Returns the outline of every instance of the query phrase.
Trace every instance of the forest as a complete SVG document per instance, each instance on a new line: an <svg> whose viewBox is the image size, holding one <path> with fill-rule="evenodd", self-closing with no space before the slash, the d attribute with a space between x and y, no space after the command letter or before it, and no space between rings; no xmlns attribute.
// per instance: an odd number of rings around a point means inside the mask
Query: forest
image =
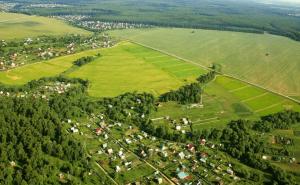
<svg viewBox="0 0 300 185"><path fill-rule="evenodd" d="M300 29L299 25L300 21L299 17L293 15L299 10L299 6L288 5L284 5L284 8L276 4L269 6L258 1L236 1L232 0L228 1L221 0L213 1L199 1L187 0L182 2L178 1L152 1L150 0L136 1L113 0L108 3L101 0L77 1L61 1L59 0L50 2L68 6L64 7L56 7L52 8L40 7L31 7L30 5L34 3L44 3L44 1L38 0L17 0L18 5L14 7L11 11L48 16L75 15L82 15L89 16L88 20L94 21L94 20L118 22L124 22L151 25L169 27L197 28L234 31L244 32L259 33L269 32L273 34L285 36L299 41L300 37L299 33Z"/></svg>
<svg viewBox="0 0 300 185"><path fill-rule="evenodd" d="M86 177L91 168L91 162L81 142L76 140L63 129L63 123L70 118L80 118L100 111L108 118L108 122L120 122L135 125L149 134L168 140L179 142L197 141L204 138L216 141L223 145L220 149L243 163L252 167L270 173L273 177L270 182L277 184L296 184L293 175L261 159L261 154L278 154L289 156L289 152L285 150L270 148L262 137L258 137L253 131L264 132L274 128L283 129L300 122L300 112L286 111L264 116L257 121L239 120L230 121L225 129L197 130L192 130L184 135L175 133L166 127L155 127L149 117L150 113L156 111L158 100L153 95L146 93L128 93L112 98L105 98L95 101L90 99L86 93L89 82L78 79L67 79L63 77L54 77L33 81L22 87L11 87L1 86L0 89L5 92L28 91L51 81L61 81L81 84L74 87L64 94L54 95L48 100L40 99L10 97L0 96L0 112L1 128L0 147L0 167L2 172L0 176L0 182L4 184L50 184L61 182L76 184L82 182L86 183L93 179ZM235 169L241 176L257 181L263 181L261 174L248 172L241 168ZM75 178L64 180L66 174ZM199 88L199 83L191 85ZM57 178L59 172L61 177Z"/></svg>
<svg viewBox="0 0 300 185"><path fill-rule="evenodd" d="M0 184L20 184L24 185L29 184L56 184L60 182L68 184L79 184L82 182L88 183L87 176L91 168L88 157L81 142L74 140L63 128L63 123L67 118L80 117L89 113L92 109L88 100L85 94L85 82L78 79L68 80L61 77L55 78L46 78L38 81L34 81L21 88L5 87L1 87L1 91L11 92L23 90L29 90L46 82L57 80L73 82L82 82L82 85L75 87L63 95L54 95L48 101L41 98L23 98L0 96L0 130L1 134L0 141Z"/></svg>

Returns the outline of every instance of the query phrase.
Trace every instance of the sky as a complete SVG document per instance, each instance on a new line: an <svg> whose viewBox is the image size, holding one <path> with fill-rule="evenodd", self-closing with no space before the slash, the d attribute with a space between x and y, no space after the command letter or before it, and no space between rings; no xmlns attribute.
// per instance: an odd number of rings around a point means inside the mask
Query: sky
<svg viewBox="0 0 300 185"><path fill-rule="evenodd" d="M257 1L267 2L271 2L286 3L295 3L300 4L300 0L258 0Z"/></svg>

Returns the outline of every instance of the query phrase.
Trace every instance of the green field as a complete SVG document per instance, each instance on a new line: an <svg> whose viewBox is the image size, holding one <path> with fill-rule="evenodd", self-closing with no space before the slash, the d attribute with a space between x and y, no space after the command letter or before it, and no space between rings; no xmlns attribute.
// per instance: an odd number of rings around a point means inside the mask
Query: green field
<svg viewBox="0 0 300 185"><path fill-rule="evenodd" d="M188 108L187 106L178 104L173 102L164 104L152 116L153 119L169 116L173 119L178 120L186 116L194 122L193 127L195 129L212 128L219 127L217 128L224 127L230 120L241 119L258 119L260 116L275 113L283 110L290 109L297 111L300 111L300 105L282 97L264 90L225 76L218 76L215 80L207 85L204 90L205 94L203 97L204 108ZM166 124L160 119L154 123L162 124Z"/></svg>
<svg viewBox="0 0 300 185"><path fill-rule="evenodd" d="M6 13L0 12L0 39L8 40L15 39L20 39L28 37L34 37L42 35L54 35L77 34L81 34L86 35L90 34L89 32L78 28L73 27L62 21L50 18L35 16L30 16L22 14Z"/></svg>
<svg viewBox="0 0 300 185"><path fill-rule="evenodd" d="M45 77L55 76L63 72L72 66L74 61L84 56L95 55L99 53L100 49L96 50L90 50L71 55L60 57L43 62L35 63L22 66L8 71L4 71L0 72L0 83L11 85L21 85L33 80Z"/></svg>
<svg viewBox="0 0 300 185"><path fill-rule="evenodd" d="M112 48L92 50L57 58L44 62L27 65L8 71L0 72L0 82L4 84L15 85L19 85L24 84L34 79L38 79L44 77L55 76L67 71L64 75L90 80L89 94L94 97L112 97L127 92L131 92L135 91L152 93L157 96L171 89L176 89L185 84L193 81L201 74L206 73L206 71L194 65L139 45L128 42L122 42ZM181 114L191 115L194 121L198 121L201 126L205 125L212 126L212 122L223 125L227 120L245 117L252 118L286 109L300 110L300 106L293 102L282 97L245 83L225 76L219 76L205 87L204 109L192 109L182 110L178 105L172 105L175 109L170 108L164 111L169 111L173 114L179 116L184 116ZM73 61L81 57L95 55L100 52L101 56L94 61L81 67L73 68ZM158 113L158 117L165 113ZM209 119L217 117L214 121Z"/></svg>
<svg viewBox="0 0 300 185"><path fill-rule="evenodd" d="M123 42L119 46L101 51L102 57L91 63L86 65L68 75L71 77L76 77L90 80L91 84L89 91L90 95L98 97L109 96L115 96L126 92L141 91L153 93L154 95L158 95L171 89L175 89L183 85L187 81L191 81L204 72L205 71L197 67L161 53L138 45L127 42Z"/></svg>
<svg viewBox="0 0 300 185"><path fill-rule="evenodd" d="M217 63L222 65L222 72L233 75L240 78L279 92L292 96L299 96L300 92L300 85L299 81L300 71L300 43L287 38L268 34L256 34L222 31L218 31L195 29L158 28L157 28L153 29L126 30L116 31L109 32L113 36L129 39L182 57L208 67L213 63Z"/></svg>
<svg viewBox="0 0 300 185"><path fill-rule="evenodd" d="M113 48L87 51L76 54L58 58L45 62L28 65L8 71L0 73L0 82L5 84L16 85L24 84L29 81L47 76L55 76L69 69L74 61L79 58L85 56L94 55L100 52L102 56L93 62L75 70L67 74L70 77L78 77L84 79L88 79L91 83L89 90L89 94L96 97L111 96L115 96L126 92L141 91L149 92L158 95L171 89L175 89L190 81L192 81L201 74L205 73L205 71L193 65L155 51L138 45L127 42L123 42Z"/></svg>

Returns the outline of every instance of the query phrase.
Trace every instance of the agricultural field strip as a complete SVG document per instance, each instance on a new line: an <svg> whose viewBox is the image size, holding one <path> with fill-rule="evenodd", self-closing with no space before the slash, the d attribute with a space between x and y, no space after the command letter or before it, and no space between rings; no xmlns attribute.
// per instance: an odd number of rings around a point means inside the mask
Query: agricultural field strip
<svg viewBox="0 0 300 185"><path fill-rule="evenodd" d="M256 99L260 97L265 96L269 94L269 92L264 92L266 93L263 93L259 95L249 98L248 98L240 101L244 103L245 102L246 102Z"/></svg>
<svg viewBox="0 0 300 185"><path fill-rule="evenodd" d="M245 86L235 89L228 91L231 93L244 89L248 87L252 87L249 85L245 85Z"/></svg>
<svg viewBox="0 0 300 185"><path fill-rule="evenodd" d="M271 105L264 108L260 109L254 111L255 113L263 111L274 107L278 105L281 105L284 101L284 100L277 103Z"/></svg>
<svg viewBox="0 0 300 185"><path fill-rule="evenodd" d="M275 107L284 103L284 100L280 99L276 99L278 98L282 98L268 92L259 91L260 89L259 90L253 87L254 86L247 85L247 87L244 86L236 88L233 90L239 89L239 90L232 92L233 91L228 91L230 92L234 95L238 97L244 105L245 106L249 108L249 110L253 110L255 112L259 112L274 108ZM244 85L242 84L232 83L234 82L233 79L221 79L221 80L219 83L220 85L229 90L232 87L230 86L235 86L235 87L239 85ZM262 98L260 97L264 97L265 96L266 100L268 97L277 98L272 100L271 100L268 102L264 102L263 107L258 107L252 102L256 102L254 101ZM244 90L250 91L250 94L249 93L246 97L250 95L250 96L249 98L243 99L240 94L242 94L240 92L246 91ZM253 96L251 98L251 95L252 93L257 94L259 95ZM255 92L250 90L256 90L256 92ZM222 84L226 84L225 86Z"/></svg>
<svg viewBox="0 0 300 185"><path fill-rule="evenodd" d="M126 40L133 43L143 46L147 48L154 49L152 50L158 51L167 55L180 59L180 60L188 62L203 68L209 71L211 71L211 69L205 66L198 63L194 62L190 60L179 56L165 51L163 50L158 49L132 40L127 38ZM300 104L300 100L295 99L278 92L276 92L270 89L266 88L254 83L250 82L247 81L232 75L225 74L221 74L229 78L235 79L248 84L259 88L265 90L269 92L280 96L290 100L299 104Z"/></svg>

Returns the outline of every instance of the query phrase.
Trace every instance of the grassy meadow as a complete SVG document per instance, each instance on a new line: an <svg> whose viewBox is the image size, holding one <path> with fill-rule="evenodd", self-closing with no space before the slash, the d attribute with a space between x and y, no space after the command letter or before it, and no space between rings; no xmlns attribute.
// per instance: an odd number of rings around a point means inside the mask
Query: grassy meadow
<svg viewBox="0 0 300 185"><path fill-rule="evenodd" d="M300 95L300 85L299 81L300 71L300 43L287 38L268 34L258 34L222 31L205 30L197 29L161 28L155 28L153 29L119 30L108 32L113 36L124 39L128 39L159 49L196 62L207 67L214 63L221 64L223 72L262 86L275 91L283 93L287 95L296 97Z"/></svg>
<svg viewBox="0 0 300 185"><path fill-rule="evenodd" d="M37 16L31 16L22 14L8 13L0 12L0 39L8 40L17 39L22 39L28 37L34 37L42 35L53 35L76 34L80 34L87 35L91 33L89 32L72 26L62 21L50 18L43 17Z"/></svg>
<svg viewBox="0 0 300 185"><path fill-rule="evenodd" d="M205 71L193 65L174 58L150 49L128 42L123 42L113 48L105 49L91 50L72 55L57 58L44 62L27 65L12 70L0 72L0 82L4 84L15 85L19 85L24 84L34 79L38 79L42 77L54 76L58 75L71 68L75 60L81 57L86 56L95 55L100 52L102 56L94 61L86 65L71 71L66 74L70 77L76 77L89 80L91 84L89 88L89 95L96 97L112 97L123 93L136 91L153 93L154 95L158 95L172 89L176 89L186 83L192 81L201 74L205 73Z"/></svg>
<svg viewBox="0 0 300 185"><path fill-rule="evenodd" d="M207 72L197 66L148 48L129 42L120 42L119 44L111 48L100 49L96 50L90 50L75 54L57 58L44 62L27 65L8 71L0 72L0 82L4 84L13 85L19 85L24 84L34 79L62 74L71 77L86 79L90 81L90 86L88 90L89 95L93 97L111 97L119 95L126 92L146 92L151 93L157 96L172 89L176 89L185 84L192 82L201 74ZM288 109L300 111L300 105L280 96L240 81L224 76L217 76L215 80L206 85L204 89L205 93L203 97L204 108L192 108L174 103L165 103L157 112L152 115L152 118L156 118L163 117L168 115L175 119L179 119L183 117L189 117L194 123L194 128L222 127L230 120L242 118L251 119L256 119L260 116ZM76 59L86 56L95 55L99 53L102 55L90 63L80 67L74 67L73 63Z"/></svg>
<svg viewBox="0 0 300 185"><path fill-rule="evenodd" d="M101 51L102 56L95 61L82 67L79 69L69 74L70 77L75 77L90 80L91 84L89 91L89 95L97 97L109 97L116 96L123 93L136 91L141 92L148 92L157 96L172 89L175 89L181 86L185 83L194 79L205 71L195 66L158 52L129 42L123 42L116 47L109 49L105 49Z"/></svg>

